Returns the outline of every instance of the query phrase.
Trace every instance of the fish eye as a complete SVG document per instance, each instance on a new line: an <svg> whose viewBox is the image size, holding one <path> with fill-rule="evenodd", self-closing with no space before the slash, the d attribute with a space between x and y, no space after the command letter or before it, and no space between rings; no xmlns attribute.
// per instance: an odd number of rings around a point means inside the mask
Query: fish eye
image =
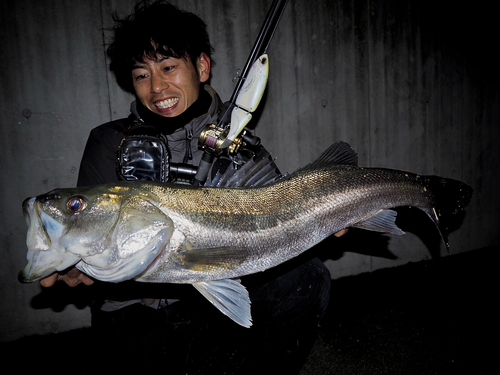
<svg viewBox="0 0 500 375"><path fill-rule="evenodd" d="M82 211L86 208L87 204L86 200L81 197L73 197L68 200L67 205L67 209L72 213L78 213Z"/></svg>

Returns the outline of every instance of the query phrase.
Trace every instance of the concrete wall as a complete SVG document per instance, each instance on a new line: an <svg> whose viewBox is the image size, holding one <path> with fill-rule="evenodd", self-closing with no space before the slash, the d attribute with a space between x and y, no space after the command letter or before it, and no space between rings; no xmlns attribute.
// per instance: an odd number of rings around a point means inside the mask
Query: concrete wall
<svg viewBox="0 0 500 375"><path fill-rule="evenodd" d="M499 73L493 62L498 33L493 27L493 10L481 0L464 9L456 8L457 2L400 0L373 1L323 0L312 1L290 0L269 51L271 71L268 89L252 127L278 159L282 171L290 171L312 160L333 141L346 140L358 152L361 165L404 169L423 174L435 174L462 180L474 186L475 194L460 229L450 235L452 252L457 253L500 244L497 228L500 210L498 164L500 157L498 145L500 129ZM27 335L63 331L89 325L89 311L84 302L89 298L86 287L70 289L62 285L43 292L38 284L22 285L17 282L17 273L25 264L25 225L21 210L23 198L47 192L50 188L75 186L81 156L90 129L104 122L127 115L131 96L122 93L107 70L105 52L112 9L128 15L136 1L108 0L18 0L0 2L1 78L0 109L0 172L1 180L0 228L3 260L0 264L0 341L6 341ZM401 225L410 233L396 238L352 230L345 238L328 240L315 250L327 263L335 278L445 255L437 233L426 218L411 210L401 212ZM216 49L212 83L224 99L228 99L234 86L231 80L238 68L242 68L271 1L212 1L172 1L185 9L193 11L206 20Z"/></svg>

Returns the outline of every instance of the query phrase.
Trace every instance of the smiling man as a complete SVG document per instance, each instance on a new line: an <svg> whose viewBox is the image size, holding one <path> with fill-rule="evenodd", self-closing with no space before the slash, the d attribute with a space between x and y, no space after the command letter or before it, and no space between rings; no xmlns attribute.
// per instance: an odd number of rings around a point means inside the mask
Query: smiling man
<svg viewBox="0 0 500 375"><path fill-rule="evenodd" d="M142 62L136 62L132 68L132 76L134 89L137 96L143 105L152 112L165 117L174 117L179 115L186 111L199 97L200 89L199 83L205 82L209 79L210 65L210 59L206 53L202 53L196 60L196 66L189 60L184 58L162 57L158 57L154 60L144 58Z"/></svg>
<svg viewBox="0 0 500 375"><path fill-rule="evenodd" d="M112 285L94 281L74 268L63 274L55 274L41 281L42 286L51 286L59 279L71 286L81 284L92 285L97 295L92 307L92 326L101 334L98 341L106 351L113 350L126 359L126 368L168 360L171 373L282 373L297 374L313 342L318 324L326 309L329 298L330 274L322 262L315 258L311 260L297 259L265 272L243 278L242 283L247 286L252 304L253 328L247 329L238 326L210 305L189 286L153 285L129 282ZM182 11L165 1L152 3L142 2L137 5L133 14L122 19L115 17L114 39L108 50L110 66L121 88L135 95L136 99L130 105L130 116L98 126L91 131L80 166L78 186L96 185L121 180L154 180L185 184L192 176L188 169L199 165L203 152L197 145L200 134L205 126L216 122L222 103L216 92L207 84L213 63L211 46L205 23L194 14ZM235 158L221 157L213 163L208 180L218 171L223 171L234 163L251 163L271 156L262 146L246 146ZM170 173L173 165L182 165L187 172L174 175ZM280 177L279 169L275 167L275 176Z"/></svg>

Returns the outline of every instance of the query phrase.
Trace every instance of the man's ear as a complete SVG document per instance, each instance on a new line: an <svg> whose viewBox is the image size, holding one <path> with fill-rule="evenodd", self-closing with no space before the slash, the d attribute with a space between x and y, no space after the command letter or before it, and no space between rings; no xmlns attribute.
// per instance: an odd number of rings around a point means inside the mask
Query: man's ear
<svg viewBox="0 0 500 375"><path fill-rule="evenodd" d="M205 53L201 53L197 60L197 69L199 77L200 82L205 82L209 79L210 75L210 71L211 65L210 57Z"/></svg>

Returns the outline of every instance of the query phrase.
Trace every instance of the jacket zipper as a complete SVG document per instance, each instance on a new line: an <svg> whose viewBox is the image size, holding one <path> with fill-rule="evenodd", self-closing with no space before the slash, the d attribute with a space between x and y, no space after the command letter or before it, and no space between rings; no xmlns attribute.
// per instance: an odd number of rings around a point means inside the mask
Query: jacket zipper
<svg viewBox="0 0 500 375"><path fill-rule="evenodd" d="M192 160L193 159L191 146L191 142L193 138L193 133L192 129L190 129L186 128L186 154L184 159L184 163L187 163L188 160Z"/></svg>

